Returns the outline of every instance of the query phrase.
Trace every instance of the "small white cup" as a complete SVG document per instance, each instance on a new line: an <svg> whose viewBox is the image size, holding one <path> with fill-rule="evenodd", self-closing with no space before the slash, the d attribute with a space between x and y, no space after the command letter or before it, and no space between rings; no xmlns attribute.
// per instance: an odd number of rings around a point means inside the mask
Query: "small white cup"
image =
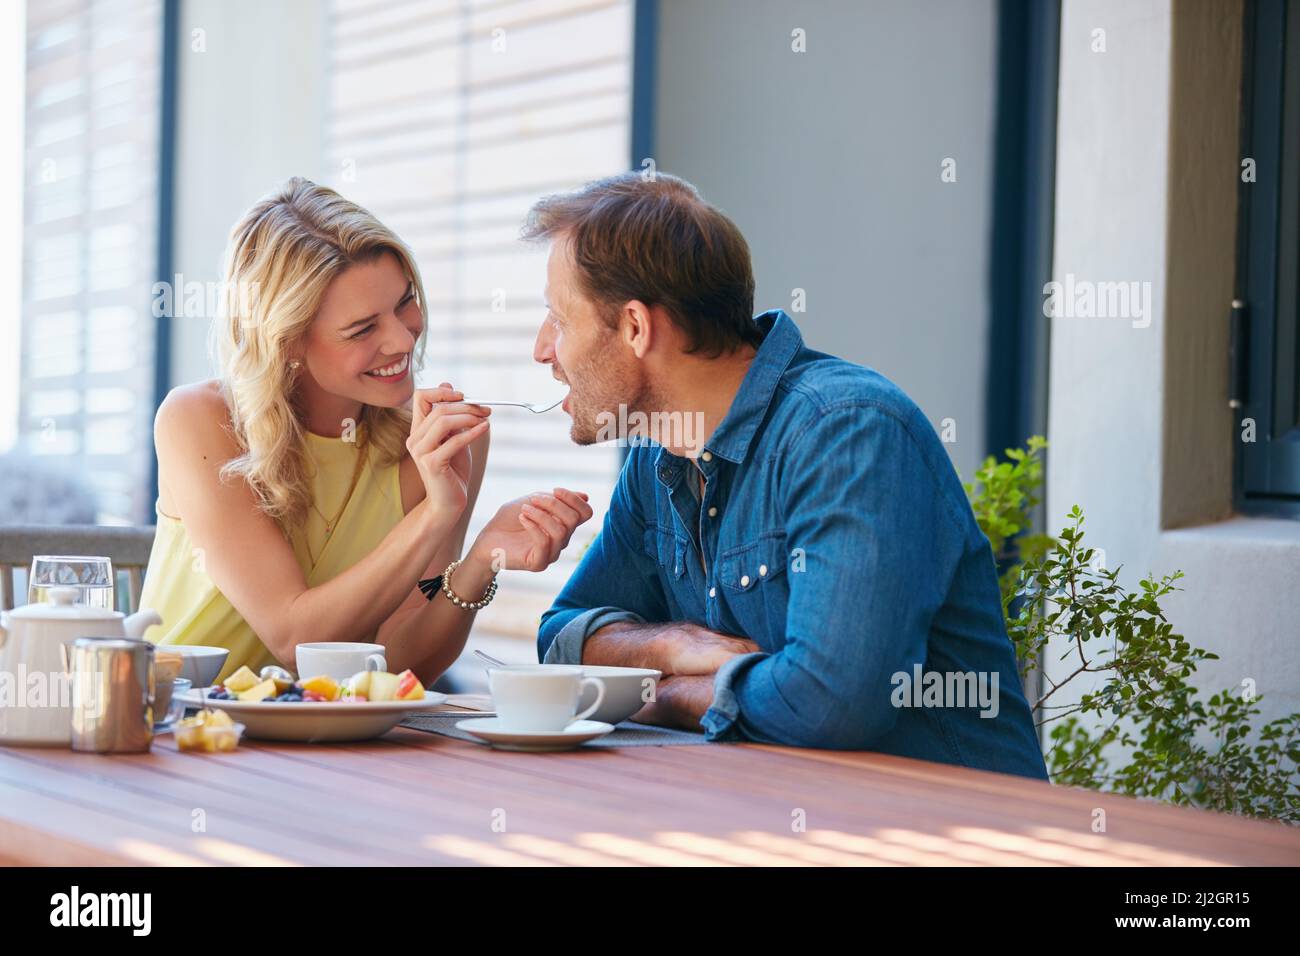
<svg viewBox="0 0 1300 956"><path fill-rule="evenodd" d="M600 679L584 677L581 667L564 665L532 665L489 669L489 682L495 710L502 727L509 731L561 731L576 721L587 718L599 708L605 696L605 685ZM596 687L596 701L589 707L577 713L578 704L583 688L588 685Z"/></svg>
<svg viewBox="0 0 1300 956"><path fill-rule="evenodd" d="M298 676L303 679L321 675L327 675L337 680L344 680L363 670L376 671L387 671L383 645L368 643L353 643L324 642L297 645L296 660Z"/></svg>

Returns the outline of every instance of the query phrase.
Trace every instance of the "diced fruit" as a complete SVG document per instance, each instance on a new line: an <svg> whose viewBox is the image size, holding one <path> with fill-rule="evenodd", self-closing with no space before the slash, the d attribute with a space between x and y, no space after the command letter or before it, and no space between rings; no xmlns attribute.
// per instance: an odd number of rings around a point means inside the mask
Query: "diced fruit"
<svg viewBox="0 0 1300 956"><path fill-rule="evenodd" d="M277 694L284 694L294 689L296 685L294 680L279 678L267 678L274 682Z"/></svg>
<svg viewBox="0 0 1300 956"><path fill-rule="evenodd" d="M241 693L259 684L261 679L247 666L243 666L223 682L225 687L231 693Z"/></svg>
<svg viewBox="0 0 1300 956"><path fill-rule="evenodd" d="M203 739L203 723L201 718L195 717L179 721L174 728L174 736L180 750L193 750L202 749Z"/></svg>
<svg viewBox="0 0 1300 956"><path fill-rule="evenodd" d="M211 753L233 751L238 741L238 731L229 715L221 711L204 710L195 716L179 721L173 732L179 748L184 751L198 751Z"/></svg>
<svg viewBox="0 0 1300 956"><path fill-rule="evenodd" d="M408 669L398 675L398 684L396 694L396 698L400 700L423 700L425 692L424 687L412 671Z"/></svg>
<svg viewBox="0 0 1300 956"><path fill-rule="evenodd" d="M346 682L349 692L349 696L366 698L370 693L370 685L371 675L375 672L367 671L363 671L355 674Z"/></svg>
<svg viewBox="0 0 1300 956"><path fill-rule="evenodd" d="M319 699L334 700L340 696L340 688L338 682L328 675L320 675L301 682L302 691L317 694Z"/></svg>
<svg viewBox="0 0 1300 956"><path fill-rule="evenodd" d="M390 701L398 698L398 679L397 675L381 671L376 671L371 674L369 685L368 697L370 701Z"/></svg>
<svg viewBox="0 0 1300 956"><path fill-rule="evenodd" d="M239 701L252 702L258 702L277 695L276 686L273 680L267 679L237 694Z"/></svg>
<svg viewBox="0 0 1300 956"><path fill-rule="evenodd" d="M304 691L298 699L307 702L322 702L330 699L315 691Z"/></svg>

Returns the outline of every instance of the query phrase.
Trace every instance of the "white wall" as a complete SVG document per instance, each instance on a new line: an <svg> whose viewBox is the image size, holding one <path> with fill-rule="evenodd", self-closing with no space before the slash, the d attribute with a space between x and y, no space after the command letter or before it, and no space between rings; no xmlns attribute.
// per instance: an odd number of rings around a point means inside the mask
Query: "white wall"
<svg viewBox="0 0 1300 956"><path fill-rule="evenodd" d="M1167 476L1161 448L1179 405L1167 401L1171 356L1184 352L1166 344L1200 320L1186 311L1168 314L1169 275L1179 276L1184 236L1169 237L1169 216L1187 212L1168 205L1171 191L1187 202L1169 168L1195 168L1195 156L1170 155L1171 73L1174 10L1169 0L1066 0L1062 16L1057 161L1054 276L1105 281L1150 281L1154 313L1149 327L1136 329L1130 319L1053 319L1051 334L1048 508L1050 528L1059 529L1073 503L1085 509L1087 542L1105 550L1107 566L1124 565L1122 583L1134 589L1141 576L1185 570L1184 589L1163 602L1176 631L1222 658L1202 666L1197 685L1209 691L1240 687L1243 680L1255 680L1265 720L1300 710L1300 521L1235 518L1171 530L1162 526L1162 497L1205 478L1189 468ZM1226 362L1226 333L1216 339L1220 349L1188 359L1206 363L1205 383L1221 381ZM1232 223L1206 234L1222 245L1215 260L1231 275ZM1092 53L1093 29L1106 30L1106 53ZM1226 301L1201 304L1227 319ZM1197 14L1190 7L1178 9L1178 16ZM1178 367L1179 380L1196 370Z"/></svg>
<svg viewBox="0 0 1300 956"><path fill-rule="evenodd" d="M1090 0L1086 3L1065 2L1062 12L1057 142L1054 278L1064 282L1067 273L1091 282L1132 280L1151 283L1154 315L1148 328L1137 328L1127 319L1060 318L1052 320L1049 386L1049 528L1058 531L1072 505L1079 504L1088 516L1085 532L1110 560L1143 574L1152 567L1158 530L1162 405L1167 143L1170 61L1170 16L1168 0ZM1107 30L1107 52L1091 53L1091 29Z"/></svg>
<svg viewBox="0 0 1300 956"><path fill-rule="evenodd" d="M810 345L877 369L906 389L936 425L948 416L957 422L957 442L947 447L964 478L969 478L983 451L989 305L988 271L995 84L996 5L990 1L833 0L808 5L772 0L660 0L656 149L658 167L692 182L736 221L751 245L757 281L756 310L792 307L792 288L806 289L807 313L794 315ZM957 182L940 182L941 162L956 159ZM806 53L793 53L791 30L805 30Z"/></svg>
<svg viewBox="0 0 1300 956"><path fill-rule="evenodd" d="M221 258L231 227L249 206L293 174L319 179L323 153L321 119L323 97L322 30L324 4L311 0L183 0L179 42L174 267L187 281L220 282ZM179 384L212 376L206 345L210 316L174 318L172 332L172 383Z"/></svg>

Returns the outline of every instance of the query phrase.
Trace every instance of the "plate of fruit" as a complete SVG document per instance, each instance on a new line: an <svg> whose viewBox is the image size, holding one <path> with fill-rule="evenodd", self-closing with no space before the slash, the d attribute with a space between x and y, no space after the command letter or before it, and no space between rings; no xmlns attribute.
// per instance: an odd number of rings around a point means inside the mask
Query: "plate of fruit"
<svg viewBox="0 0 1300 956"><path fill-rule="evenodd" d="M395 727L406 714L435 707L446 701L447 695L426 690L410 670L397 674L380 671L363 671L342 682L324 674L297 680L281 668L265 668L260 676L247 667L242 667L220 684L177 695L177 699L192 707L206 707L226 712L245 726L247 737L274 740L310 742L327 741L356 741L374 738Z"/></svg>

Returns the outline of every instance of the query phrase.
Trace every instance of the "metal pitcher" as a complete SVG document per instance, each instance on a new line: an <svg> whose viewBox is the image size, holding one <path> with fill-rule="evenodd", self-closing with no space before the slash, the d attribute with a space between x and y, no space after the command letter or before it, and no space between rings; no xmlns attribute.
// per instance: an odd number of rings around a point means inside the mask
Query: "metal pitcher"
<svg viewBox="0 0 1300 956"><path fill-rule="evenodd" d="M152 739L154 696L154 645L142 640L84 637L63 645L64 664L72 684L71 746L73 750L103 753L136 753L149 751Z"/></svg>

